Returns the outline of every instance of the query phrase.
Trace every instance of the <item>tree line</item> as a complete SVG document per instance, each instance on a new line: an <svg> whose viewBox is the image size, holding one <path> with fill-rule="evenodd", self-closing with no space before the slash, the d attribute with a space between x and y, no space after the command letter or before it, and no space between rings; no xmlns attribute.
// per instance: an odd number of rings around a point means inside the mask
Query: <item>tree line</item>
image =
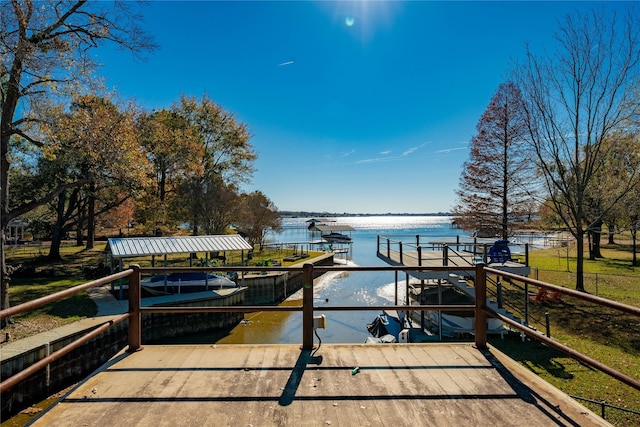
<svg viewBox="0 0 640 427"><path fill-rule="evenodd" d="M152 38L139 27L138 4L126 1L90 2L83 0L64 0L49 3L30 0L13 0L0 3L0 97L2 104L0 123L0 211L1 309L9 308L8 290L11 270L5 260L7 224L14 218L29 218L33 232L51 239L48 259L60 260L60 243L73 231L78 244L93 248L97 227L121 229L136 225L137 232L147 235L162 235L185 223L189 225L191 234L227 234L232 226L253 244L262 244L266 231L281 226L277 208L262 192L242 193L241 185L251 180L255 156L248 127L206 95L199 98L183 96L172 105L159 110L147 111L104 90L95 75L96 67L91 51L106 43L113 43L137 56L157 48Z"/></svg>
<svg viewBox="0 0 640 427"><path fill-rule="evenodd" d="M637 12L632 8L621 16L603 7L566 16L555 33L553 50L540 53L528 46L523 60L515 62L507 80L498 87L478 123L470 145L470 155L461 175L457 203L454 209L457 223L467 230L481 230L507 240L514 230L537 219L568 231L577 242L577 272L576 289L584 291L584 250L586 237L591 260L600 257L600 241L603 228L630 231L632 238L633 265L637 265L637 231L640 227L640 137L638 133L640 121L640 29Z"/></svg>

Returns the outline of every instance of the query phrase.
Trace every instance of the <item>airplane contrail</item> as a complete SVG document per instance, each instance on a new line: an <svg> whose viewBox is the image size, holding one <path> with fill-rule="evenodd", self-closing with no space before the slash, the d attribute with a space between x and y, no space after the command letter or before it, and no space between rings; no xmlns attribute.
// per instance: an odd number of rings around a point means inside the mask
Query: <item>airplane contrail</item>
<svg viewBox="0 0 640 427"><path fill-rule="evenodd" d="M288 61L281 63L276 66L283 66L290 65L294 63L294 61Z"/></svg>

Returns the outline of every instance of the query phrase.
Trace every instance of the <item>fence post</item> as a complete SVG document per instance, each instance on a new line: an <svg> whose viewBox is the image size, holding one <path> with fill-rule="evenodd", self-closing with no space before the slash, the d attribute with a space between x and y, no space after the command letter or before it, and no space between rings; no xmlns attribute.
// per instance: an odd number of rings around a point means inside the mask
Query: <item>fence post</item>
<svg viewBox="0 0 640 427"><path fill-rule="evenodd" d="M133 269L133 273L129 277L128 297L129 301L128 348L127 352L133 352L142 350L141 339L141 330L140 293L140 265L134 264L130 266Z"/></svg>
<svg viewBox="0 0 640 427"><path fill-rule="evenodd" d="M550 338L551 334L550 333L550 316L549 312L545 312L546 334L547 338Z"/></svg>
<svg viewBox="0 0 640 427"><path fill-rule="evenodd" d="M313 264L305 263L303 266L302 276L303 284L303 308L302 312L303 334L303 341L302 350L312 350L313 348L313 300Z"/></svg>
<svg viewBox="0 0 640 427"><path fill-rule="evenodd" d="M529 286L528 282L525 282L524 287L524 325L527 326L529 325Z"/></svg>
<svg viewBox="0 0 640 427"><path fill-rule="evenodd" d="M448 246L449 245L445 244L443 246L443 266L448 266Z"/></svg>
<svg viewBox="0 0 640 427"><path fill-rule="evenodd" d="M487 335L487 314L485 310L486 308L486 273L484 269L485 265L484 263L477 263L475 269L475 302L476 306L475 313L475 344L478 349L486 349Z"/></svg>

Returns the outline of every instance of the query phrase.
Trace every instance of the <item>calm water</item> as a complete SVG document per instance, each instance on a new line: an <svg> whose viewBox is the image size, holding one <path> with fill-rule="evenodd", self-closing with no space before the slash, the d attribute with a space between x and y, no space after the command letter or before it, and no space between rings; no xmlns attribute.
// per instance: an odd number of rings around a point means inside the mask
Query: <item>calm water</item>
<svg viewBox="0 0 640 427"><path fill-rule="evenodd" d="M335 224L346 224L356 229L350 233L353 239L351 264L362 266L387 266L376 255L377 236L379 235L409 242L415 235L420 235L423 242L459 235L467 236L463 231L451 227L451 218L435 216L375 216L371 217L337 217ZM314 304L320 307L324 305L377 305L393 303L394 287L394 272L357 272L328 275L315 287ZM230 334L218 340L219 343L302 343L301 313L257 313L246 315L244 324L235 328ZM375 311L360 311L358 312L327 312L327 329L317 331L323 343L363 343L369 335L366 329L366 324L371 322L379 312ZM314 236L307 228L306 218L283 220L283 232L267 237L270 242L306 242L318 238L317 232ZM299 305L302 293L292 295L285 304ZM323 314L320 309L315 315Z"/></svg>

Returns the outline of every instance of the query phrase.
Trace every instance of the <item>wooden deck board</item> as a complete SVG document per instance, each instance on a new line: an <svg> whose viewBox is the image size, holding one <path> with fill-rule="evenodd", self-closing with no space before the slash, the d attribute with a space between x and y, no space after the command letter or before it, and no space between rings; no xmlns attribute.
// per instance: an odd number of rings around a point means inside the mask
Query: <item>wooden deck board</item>
<svg viewBox="0 0 640 427"><path fill-rule="evenodd" d="M446 426L451 425L539 426L558 425L605 426L609 424L494 349L482 352L467 344L325 344L314 353L304 352L292 345L149 346L133 354L122 353L78 386L34 422L34 426L102 425L150 426L210 425L221 426L345 426L388 425L393 427L424 425ZM353 367L359 367L359 373L352 374Z"/></svg>

